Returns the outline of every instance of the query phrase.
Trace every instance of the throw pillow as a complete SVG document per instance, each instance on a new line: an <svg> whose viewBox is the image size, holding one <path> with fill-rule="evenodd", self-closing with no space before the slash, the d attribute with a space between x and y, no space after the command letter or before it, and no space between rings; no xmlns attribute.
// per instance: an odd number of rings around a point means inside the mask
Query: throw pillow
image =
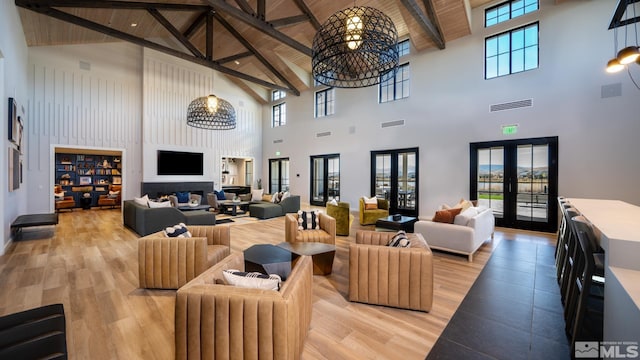
<svg viewBox="0 0 640 360"><path fill-rule="evenodd" d="M251 191L251 201L261 201L264 193L264 189L255 189Z"/></svg>
<svg viewBox="0 0 640 360"><path fill-rule="evenodd" d="M244 272L233 269L223 270L224 278L227 284L239 287L248 288L254 288L268 290L279 290L281 281L281 277L276 274L272 274L268 275L257 272Z"/></svg>
<svg viewBox="0 0 640 360"><path fill-rule="evenodd" d="M453 209L449 209L436 211L436 213L432 220L432 221L437 222L453 224L455 216L459 214L460 213L462 209L460 208L451 208Z"/></svg>
<svg viewBox="0 0 640 360"><path fill-rule="evenodd" d="M471 218L475 217L478 213L476 209L477 208L471 207L467 209L460 212L454 219L454 224L459 225L466 226Z"/></svg>
<svg viewBox="0 0 640 360"><path fill-rule="evenodd" d="M365 196L363 196L365 206L365 210L373 210L378 209L378 206L377 197L368 198Z"/></svg>
<svg viewBox="0 0 640 360"><path fill-rule="evenodd" d="M298 230L307 230L320 229L318 217L319 213L317 210L308 212L300 210L298 212Z"/></svg>
<svg viewBox="0 0 640 360"><path fill-rule="evenodd" d="M288 191L287 191L283 193L280 199L280 202L285 199L291 196L290 192Z"/></svg>
<svg viewBox="0 0 640 360"><path fill-rule="evenodd" d="M273 195L268 194L264 194L261 199L262 201L271 202L272 196Z"/></svg>
<svg viewBox="0 0 640 360"><path fill-rule="evenodd" d="M178 200L178 203L188 203L190 199L190 193L188 192L176 192L176 196Z"/></svg>
<svg viewBox="0 0 640 360"><path fill-rule="evenodd" d="M61 191L61 192L54 193L56 200L60 200L64 198L65 191Z"/></svg>
<svg viewBox="0 0 640 360"><path fill-rule="evenodd" d="M120 193L120 191L109 191L109 193L107 197L110 199L117 199Z"/></svg>
<svg viewBox="0 0 640 360"><path fill-rule="evenodd" d="M335 198L333 199L332 200L327 203L334 206L338 206L338 203L336 199Z"/></svg>
<svg viewBox="0 0 640 360"><path fill-rule="evenodd" d="M168 201L151 201L151 199L148 203L149 208L157 208L172 207L170 202Z"/></svg>
<svg viewBox="0 0 640 360"><path fill-rule="evenodd" d="M214 190L214 194L216 195L218 201L219 200L226 200L224 191L222 190L218 191Z"/></svg>
<svg viewBox="0 0 640 360"><path fill-rule="evenodd" d="M282 192L275 192L277 193L273 194L271 202L277 204L279 204L281 202L283 194Z"/></svg>
<svg viewBox="0 0 640 360"><path fill-rule="evenodd" d="M400 230L392 237L390 239L387 245L387 246L392 247L409 247L410 245L410 241L407 236L405 231L401 230Z"/></svg>
<svg viewBox="0 0 640 360"><path fill-rule="evenodd" d="M171 227L167 227L164 231L166 237L170 237L189 238L191 237L191 234L184 223L180 223Z"/></svg>
<svg viewBox="0 0 640 360"><path fill-rule="evenodd" d="M147 194L145 194L142 198L134 197L134 202L135 202L140 205L147 207L148 207L148 205L149 199Z"/></svg>

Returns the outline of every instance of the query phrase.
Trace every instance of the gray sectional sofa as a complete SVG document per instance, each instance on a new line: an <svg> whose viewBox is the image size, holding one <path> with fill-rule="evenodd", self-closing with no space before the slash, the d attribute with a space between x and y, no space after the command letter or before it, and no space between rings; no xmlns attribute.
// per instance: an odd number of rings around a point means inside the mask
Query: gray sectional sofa
<svg viewBox="0 0 640 360"><path fill-rule="evenodd" d="M215 225L216 220L213 212L201 210L189 211L181 211L176 208L171 207L161 208L150 208L139 204L132 200L125 200L123 203L123 224L128 227L140 235L143 236L159 231L167 227L175 225L182 222L188 225Z"/></svg>
<svg viewBox="0 0 640 360"><path fill-rule="evenodd" d="M253 202L249 205L250 216L262 219L266 219L281 216L283 216L288 213L297 213L300 208L300 196L296 195L291 195L277 204L265 201Z"/></svg>

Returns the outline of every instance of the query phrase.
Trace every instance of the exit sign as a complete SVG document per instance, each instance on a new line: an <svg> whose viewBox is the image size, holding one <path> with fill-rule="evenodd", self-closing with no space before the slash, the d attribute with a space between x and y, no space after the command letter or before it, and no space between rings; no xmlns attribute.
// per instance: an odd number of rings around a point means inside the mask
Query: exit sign
<svg viewBox="0 0 640 360"><path fill-rule="evenodd" d="M512 125L502 125L502 131L503 135L509 135L516 134L518 129L518 125L516 124Z"/></svg>

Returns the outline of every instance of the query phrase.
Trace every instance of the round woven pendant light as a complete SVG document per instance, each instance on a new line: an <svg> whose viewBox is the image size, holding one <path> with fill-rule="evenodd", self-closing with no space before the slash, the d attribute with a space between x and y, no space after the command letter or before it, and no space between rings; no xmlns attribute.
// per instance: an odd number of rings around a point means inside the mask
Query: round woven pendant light
<svg viewBox="0 0 640 360"><path fill-rule="evenodd" d="M235 110L229 102L214 95L210 95L205 97L200 97L192 101L189 105L187 115L187 124L193 127L214 130L227 130L236 128L236 115Z"/></svg>
<svg viewBox="0 0 640 360"><path fill-rule="evenodd" d="M381 77L394 75L399 62L399 55L397 47L398 36L396 28L391 19L379 10L369 7L353 7L336 12L324 23L314 37L312 48L312 73L315 80L322 84L334 87L347 88L357 88L375 85L381 81Z"/></svg>

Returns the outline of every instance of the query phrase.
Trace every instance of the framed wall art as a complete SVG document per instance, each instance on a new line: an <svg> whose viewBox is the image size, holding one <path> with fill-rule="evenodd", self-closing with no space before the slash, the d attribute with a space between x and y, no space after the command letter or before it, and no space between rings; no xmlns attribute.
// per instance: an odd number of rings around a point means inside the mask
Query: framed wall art
<svg viewBox="0 0 640 360"><path fill-rule="evenodd" d="M17 106L16 102L14 98L8 98L8 139L16 144L18 141L18 125Z"/></svg>

